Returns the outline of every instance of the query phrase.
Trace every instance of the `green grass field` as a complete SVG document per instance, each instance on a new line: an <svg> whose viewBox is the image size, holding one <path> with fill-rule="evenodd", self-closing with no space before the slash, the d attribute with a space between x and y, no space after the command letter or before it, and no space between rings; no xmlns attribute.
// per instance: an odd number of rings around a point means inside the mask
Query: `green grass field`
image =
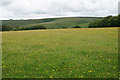
<svg viewBox="0 0 120 80"><path fill-rule="evenodd" d="M91 28L93 29L87 28L83 28L79 29L65 29L43 30L23 31L16 31L2 32L2 72L2 77L5 78L118 78L118 28Z"/></svg>

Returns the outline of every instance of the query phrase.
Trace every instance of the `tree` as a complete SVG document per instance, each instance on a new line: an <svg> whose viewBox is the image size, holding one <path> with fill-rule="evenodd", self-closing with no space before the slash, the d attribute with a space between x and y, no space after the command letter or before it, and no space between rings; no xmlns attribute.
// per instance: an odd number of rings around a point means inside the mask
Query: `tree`
<svg viewBox="0 0 120 80"><path fill-rule="evenodd" d="M98 20L94 21L89 24L89 28L103 27L120 27L120 15L116 16L108 16Z"/></svg>
<svg viewBox="0 0 120 80"><path fill-rule="evenodd" d="M1 25L3 26L0 26L2 29L2 31L9 31L13 29L12 27L5 25Z"/></svg>
<svg viewBox="0 0 120 80"><path fill-rule="evenodd" d="M71 27L74 28L82 28L79 26L74 26L76 27Z"/></svg>

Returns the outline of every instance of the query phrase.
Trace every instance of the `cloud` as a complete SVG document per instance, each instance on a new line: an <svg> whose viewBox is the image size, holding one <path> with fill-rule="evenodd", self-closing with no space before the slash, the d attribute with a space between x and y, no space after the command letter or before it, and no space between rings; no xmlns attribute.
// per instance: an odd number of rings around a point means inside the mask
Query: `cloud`
<svg viewBox="0 0 120 80"><path fill-rule="evenodd" d="M118 12L118 5L117 5L119 0L18 0L20 1L16 0L4 0L0 1L3 4L1 5L0 6L0 13L4 13L2 14L0 14L0 18L3 19L7 19L14 18L12 19L25 18L40 18L55 17L59 17L66 16L64 17L75 16L99 16L116 15Z"/></svg>

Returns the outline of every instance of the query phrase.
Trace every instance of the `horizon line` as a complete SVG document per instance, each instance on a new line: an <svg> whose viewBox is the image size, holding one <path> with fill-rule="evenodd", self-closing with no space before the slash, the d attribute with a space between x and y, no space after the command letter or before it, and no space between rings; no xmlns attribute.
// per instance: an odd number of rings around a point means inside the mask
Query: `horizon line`
<svg viewBox="0 0 120 80"><path fill-rule="evenodd" d="M32 20L45 19L58 18L90 18L88 17L95 18L99 17L97 18L102 17L107 17L105 16L53 16L55 17L50 17L38 18L14 18L4 19L6 18L0 19L1 20ZM107 15L110 16L117 16L115 15Z"/></svg>

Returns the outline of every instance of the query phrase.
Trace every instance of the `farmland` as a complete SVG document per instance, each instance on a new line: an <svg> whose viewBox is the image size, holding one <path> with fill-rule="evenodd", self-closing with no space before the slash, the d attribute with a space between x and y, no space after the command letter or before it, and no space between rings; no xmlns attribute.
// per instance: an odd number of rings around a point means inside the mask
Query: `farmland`
<svg viewBox="0 0 120 80"><path fill-rule="evenodd" d="M60 29L40 30L20 31L8 31L2 32L2 77L5 78L118 78L118 28L83 28L79 29Z"/></svg>

